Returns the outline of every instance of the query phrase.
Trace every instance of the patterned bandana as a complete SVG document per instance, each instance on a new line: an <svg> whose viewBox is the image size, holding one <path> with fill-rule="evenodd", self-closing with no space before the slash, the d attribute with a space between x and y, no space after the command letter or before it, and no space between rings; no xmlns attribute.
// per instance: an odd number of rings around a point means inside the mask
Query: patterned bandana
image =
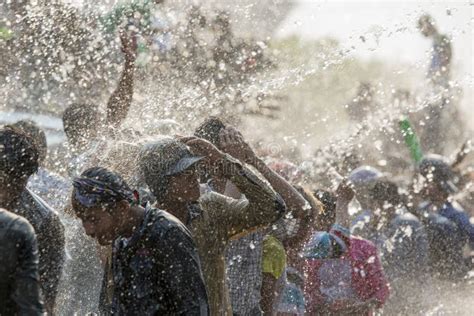
<svg viewBox="0 0 474 316"><path fill-rule="evenodd" d="M121 200L125 200L132 204L138 204L139 199L137 191L132 191L127 187L117 188L113 188L106 183L99 180L87 178L77 178L73 180L74 192L74 199L85 207L92 207L101 204L112 204Z"/></svg>

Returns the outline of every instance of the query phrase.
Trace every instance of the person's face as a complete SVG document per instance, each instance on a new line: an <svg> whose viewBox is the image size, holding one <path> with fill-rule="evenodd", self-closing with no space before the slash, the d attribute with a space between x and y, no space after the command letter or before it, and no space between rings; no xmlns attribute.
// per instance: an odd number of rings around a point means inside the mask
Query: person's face
<svg viewBox="0 0 474 316"><path fill-rule="evenodd" d="M194 166L192 166L183 172L169 177L168 188L168 196L181 202L193 202L198 200L200 196L200 188L198 179L198 175Z"/></svg>
<svg viewBox="0 0 474 316"><path fill-rule="evenodd" d="M87 208L81 205L74 199L72 199L72 205L74 210L81 221L87 235L97 240L100 245L110 245L118 237L118 230L117 219L112 216L106 209L105 206L98 206Z"/></svg>

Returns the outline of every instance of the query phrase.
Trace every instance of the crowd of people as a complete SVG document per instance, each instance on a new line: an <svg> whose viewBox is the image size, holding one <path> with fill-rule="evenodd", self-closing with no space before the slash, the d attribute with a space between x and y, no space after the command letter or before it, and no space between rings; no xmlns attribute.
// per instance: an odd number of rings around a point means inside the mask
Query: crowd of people
<svg viewBox="0 0 474 316"><path fill-rule="evenodd" d="M109 100L104 119L95 104L72 104L63 113L63 123L67 142L55 150L48 148L44 132L31 120L0 127L0 315L54 315L61 304L70 305L69 312L127 315L370 315L382 310L395 314L411 315L423 312L425 291L436 278L460 283L472 268L471 250L474 245L474 226L467 211L454 198L472 180L472 174L463 175L443 156L427 153L416 166L414 175L408 185L398 183L388 174L368 165L355 166L342 175L338 185L332 188L300 179L302 171L283 157L269 159L264 152L254 149L239 130L223 118L208 117L195 130L177 134L152 131L145 135L122 127L132 102L137 45L135 37L124 32L121 36L125 64L118 85ZM446 37L435 35L438 59L447 54ZM419 24L424 34L433 34L431 20L423 16ZM443 73L436 72L435 78L447 74L443 58L436 65ZM78 235L67 234L77 220L82 224ZM355 200L360 204L360 212L351 212ZM72 291L67 301L60 300L65 291ZM61 284L67 274L73 284Z"/></svg>

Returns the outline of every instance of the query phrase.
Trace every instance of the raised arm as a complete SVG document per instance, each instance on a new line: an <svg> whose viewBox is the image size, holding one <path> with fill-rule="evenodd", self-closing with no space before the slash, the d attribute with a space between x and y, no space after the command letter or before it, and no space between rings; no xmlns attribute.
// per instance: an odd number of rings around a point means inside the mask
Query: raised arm
<svg viewBox="0 0 474 316"><path fill-rule="evenodd" d="M252 166L269 182L272 187L283 199L287 207L288 211L292 213L294 217L302 220L308 217L308 213L311 209L310 205L296 189L282 177L266 165L255 153L248 143L244 139L241 133L232 127L227 127L220 133L220 143L219 147L225 152L239 160Z"/></svg>
<svg viewBox="0 0 474 316"><path fill-rule="evenodd" d="M123 31L120 34L122 46L122 51L124 54L125 62L124 67L118 86L109 99L107 106L107 126L118 128L120 125L126 117L132 101L134 81L134 71L137 52L137 40L135 34L129 35Z"/></svg>
<svg viewBox="0 0 474 316"><path fill-rule="evenodd" d="M239 161L231 156L222 152L209 142L192 136L186 143L196 155L205 156L208 163L214 171L218 173L217 177L229 179L245 196L245 199L236 200L217 193L213 193L213 197L209 199L203 198L202 203L217 204L215 205L208 205L208 209L217 211L211 217L223 226L226 231L229 238L261 228L268 226L283 216L286 211L286 207L284 202L280 196L267 184L248 168Z"/></svg>

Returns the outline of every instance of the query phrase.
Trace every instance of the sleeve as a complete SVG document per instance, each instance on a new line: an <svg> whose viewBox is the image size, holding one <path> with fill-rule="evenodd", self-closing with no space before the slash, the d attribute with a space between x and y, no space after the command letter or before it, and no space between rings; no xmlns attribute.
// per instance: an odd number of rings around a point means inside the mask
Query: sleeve
<svg viewBox="0 0 474 316"><path fill-rule="evenodd" d="M468 237L471 244L474 244L474 225L470 220L469 216L464 212L459 210L455 210L455 215L452 220L456 223L467 237Z"/></svg>
<svg viewBox="0 0 474 316"><path fill-rule="evenodd" d="M54 306L57 294L58 287L61 276L65 258L65 239L64 228L58 216L54 212L52 215L44 225L42 231L43 229L40 252L40 280L42 285L46 306Z"/></svg>
<svg viewBox="0 0 474 316"><path fill-rule="evenodd" d="M16 274L14 287L14 291L12 297L19 309L18 315L44 315L43 303L41 297L38 269L38 252L36 236L34 230L30 224L26 222L19 222L17 225L22 235L19 239L20 240L18 248L18 266L16 270Z"/></svg>
<svg viewBox="0 0 474 316"><path fill-rule="evenodd" d="M280 278L284 271L286 267L286 252L282 244L279 240L272 236L266 236L263 242L262 257L262 272L267 273L271 275L276 279Z"/></svg>
<svg viewBox="0 0 474 316"><path fill-rule="evenodd" d="M429 246L427 236L423 226L418 222L408 222L397 225L391 230L388 231L388 238L385 242L384 252L383 253L386 266L392 268L390 273L401 276L415 272L420 274L420 270L428 264L428 252Z"/></svg>
<svg viewBox="0 0 474 316"><path fill-rule="evenodd" d="M207 199L207 206L204 206L208 211L213 219L220 224L222 228L226 230L227 238L235 237L243 233L267 226L274 222L283 216L286 210L285 204L281 197L267 184L262 180L247 167L243 165L236 159L226 154L223 163L224 165L222 169L225 170L225 175L241 192L247 200L237 200L214 193L215 198Z"/></svg>
<svg viewBox="0 0 474 316"><path fill-rule="evenodd" d="M156 259L156 262L163 261L162 255L166 254L163 267L164 271L156 272L166 278L164 284L167 284L169 293L173 296L177 313L175 314L184 315L208 315L209 311L207 294L202 272L199 258L196 247L191 237L185 232L179 228L171 228L161 240L159 249L156 255L161 257Z"/></svg>
<svg viewBox="0 0 474 316"><path fill-rule="evenodd" d="M383 270L381 262L377 252L377 248L373 244L369 243L366 247L367 247L366 257L364 269L369 284L367 286L372 291L367 299L371 298L375 299L377 308L381 308L389 296L389 290L388 281L385 276Z"/></svg>

